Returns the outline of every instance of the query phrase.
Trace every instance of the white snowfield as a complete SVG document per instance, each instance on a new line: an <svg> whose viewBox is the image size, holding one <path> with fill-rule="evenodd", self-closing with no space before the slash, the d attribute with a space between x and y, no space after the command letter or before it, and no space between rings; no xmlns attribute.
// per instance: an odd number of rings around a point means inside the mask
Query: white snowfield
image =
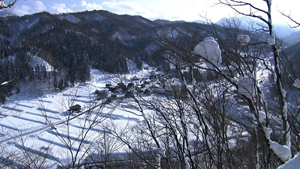
<svg viewBox="0 0 300 169"><path fill-rule="evenodd" d="M106 83L115 83L119 81L119 77L92 69L91 72L91 80L83 84L77 84L72 88L56 94L49 94L38 98L14 96L10 98L5 104L0 106L0 145L11 151L17 152L25 149L34 154L39 155L49 154L46 157L55 163L59 162L65 164L71 163L70 150L76 152L80 144L82 143L81 147L82 153L89 148L92 143L102 136L105 131L103 124L110 123L116 124L120 127L130 124L135 124L143 120L143 117L136 114L130 113L135 111L133 107L125 102L121 103L116 107L108 104L104 106L100 106L103 100L96 100L95 89L103 90ZM137 71L134 67L131 72L123 77L129 80L135 75L140 77L149 76L151 69ZM71 106L77 104L81 105L81 113L76 113L70 116L68 114L68 110ZM93 126L85 137L87 138L82 142L83 134L92 123Z"/></svg>
<svg viewBox="0 0 300 169"><path fill-rule="evenodd" d="M298 153L298 154L293 157L295 158L293 158L281 166L277 168L279 169L299 169L300 167L300 153Z"/></svg>

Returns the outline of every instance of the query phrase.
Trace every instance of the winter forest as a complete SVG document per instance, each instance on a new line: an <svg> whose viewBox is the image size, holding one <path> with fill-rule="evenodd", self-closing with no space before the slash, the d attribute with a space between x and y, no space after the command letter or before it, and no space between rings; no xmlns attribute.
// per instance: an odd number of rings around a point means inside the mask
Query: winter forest
<svg viewBox="0 0 300 169"><path fill-rule="evenodd" d="M219 5L225 6L250 20L247 24L236 18L228 18L219 23L213 23L207 19L205 23L159 20L151 21L141 16L119 15L103 10L58 14L44 12L21 16L8 15L0 18L0 168L99 168L182 169L254 169L291 169L300 168L300 64L300 39L299 33L300 19L281 13L295 25L290 36L282 36L277 27L272 21L272 12L273 8L271 0L260 0L264 6L256 6L247 0L219 0ZM17 0L0 1L0 12L13 6ZM244 7L250 10L243 11Z"/></svg>

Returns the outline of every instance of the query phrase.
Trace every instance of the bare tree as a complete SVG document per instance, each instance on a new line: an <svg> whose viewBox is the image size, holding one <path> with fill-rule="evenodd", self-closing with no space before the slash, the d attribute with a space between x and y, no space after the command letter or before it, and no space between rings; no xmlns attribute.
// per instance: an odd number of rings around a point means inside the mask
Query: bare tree
<svg viewBox="0 0 300 169"><path fill-rule="evenodd" d="M0 3L0 10L3 9L10 8L18 1L16 0L1 0Z"/></svg>
<svg viewBox="0 0 300 169"><path fill-rule="evenodd" d="M201 167L212 168L237 168L241 166L252 166L249 168L274 168L291 158L291 149L297 145L291 145L291 137L288 112L286 93L282 85L282 75L280 68L279 55L274 36L271 14L271 1L262 1L267 6L261 9L254 6L250 3L238 1L220 1L221 4L225 4L238 11L238 7L242 6L251 7L250 13L240 13L247 16L256 17L267 24L259 30L243 30L236 24L223 28L214 25L199 27L198 32L206 32L202 35L192 36L201 39L208 35L214 36L219 44L223 57L222 65L206 56L189 52L192 50L186 44L196 42L195 39L176 39L173 35L178 35L180 30L173 28L167 34L157 33L158 39L154 43L166 51L163 55L170 69L170 75L177 78L164 77L159 80L160 86L165 92L159 92L162 96L148 98L143 95L134 93L133 100L137 103L136 107L139 113L132 112L144 118L144 122L137 127L143 132L139 135L129 134L130 138L121 136L124 131L114 134L121 140L144 161L149 162L142 152L157 149L163 149L166 156L162 158L161 165L166 168L170 168L178 166L182 168L197 168ZM261 71L268 72L273 79L263 79L261 82L259 78ZM238 37L251 37L251 41L240 43L244 40ZM153 160L150 166L159 167ZM201 72L201 77L196 77L197 71ZM153 111L148 115L145 111L149 109ZM279 152L276 148L282 148L283 152ZM258 15L260 11L265 15ZM273 56L270 60L270 51ZM133 142L137 139L141 142Z"/></svg>
<svg viewBox="0 0 300 169"><path fill-rule="evenodd" d="M103 100L96 101L94 97L89 98L90 104L84 106L82 111L79 104L74 105L78 92L76 89L73 94L70 94L70 97L65 98L61 100L61 104L56 106L64 113L66 118L62 121L58 122L53 122L49 117L48 119L49 112L46 111L42 112L47 124L52 127L53 132L60 141L66 148L67 150L66 152L62 152L62 156L69 158L67 163L61 162L62 167L75 168L85 165L86 157L93 153L97 150L96 147L101 143L100 140L105 138L107 134L100 133L106 131L101 130L102 123L107 119L114 110L114 109L105 110L105 105ZM77 121L79 117L83 119L74 125L73 121ZM43 110L43 103L40 103L41 110ZM109 145L105 143L105 147L106 149ZM98 134L91 134L96 133L101 132ZM93 96L90 93L89 96ZM105 140L107 141L107 137Z"/></svg>
<svg viewBox="0 0 300 169"><path fill-rule="evenodd" d="M300 26L300 22L296 20L292 17L291 16L290 14L287 14L283 12L280 12L283 16L290 20L294 25L290 27L292 27L295 28Z"/></svg>
<svg viewBox="0 0 300 169"><path fill-rule="evenodd" d="M15 156L13 156L13 161L17 163L19 163L20 167L15 164L11 166L13 166L25 168L33 168L37 169L44 168L52 168L57 165L57 161L55 161L55 157L52 154L52 145L50 145L46 147L38 147L41 145L36 145L28 146L26 143L27 139L30 137L24 136L21 137L15 140L15 146L19 149L15 152Z"/></svg>
<svg viewBox="0 0 300 169"><path fill-rule="evenodd" d="M0 149L0 163L3 167L12 168L52 168L57 165L56 163L58 162L54 156L52 155L52 151L53 145L47 145L49 146L41 145L36 143L32 144L31 137L33 137L33 135L29 135L30 133L29 134L25 132L19 131L18 135L5 140L1 140ZM9 142L8 140L14 140Z"/></svg>
<svg viewBox="0 0 300 169"><path fill-rule="evenodd" d="M264 0L260 1L265 5L263 6L256 6L255 4L248 1L224 0L219 0L220 4L222 4L228 6L232 9L236 11L236 12L245 16L256 18L260 20L267 25L266 29L265 31L269 33L270 36L274 36L274 32L273 27L271 9L272 11L272 0ZM282 122L282 128L284 136L284 144L291 150L292 147L291 142L291 137L289 121L288 117L288 104L286 95L287 95L286 91L283 89L282 80L282 74L280 68L280 60L276 42L272 46L273 59L274 63L273 67L272 67L275 79L275 87L278 94L278 101ZM243 11L239 8L242 7L246 7L250 10L246 11ZM290 17L289 17L294 23L298 23ZM285 162L285 160L282 161Z"/></svg>

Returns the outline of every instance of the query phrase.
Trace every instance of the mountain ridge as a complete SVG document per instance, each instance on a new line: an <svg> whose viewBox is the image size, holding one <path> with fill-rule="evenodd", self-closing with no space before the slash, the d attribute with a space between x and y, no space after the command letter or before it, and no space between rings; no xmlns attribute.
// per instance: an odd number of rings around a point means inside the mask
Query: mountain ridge
<svg viewBox="0 0 300 169"><path fill-rule="evenodd" d="M251 30L252 29L261 29L262 27L261 25L267 26L266 24L259 20L256 20L246 16L242 16L244 17L239 17L227 18L225 17L216 22L216 24L223 26L228 26L232 24L241 26L243 28ZM280 24L273 24L275 33L278 38L284 38L291 35L293 33L300 31L300 29L292 28L288 25Z"/></svg>

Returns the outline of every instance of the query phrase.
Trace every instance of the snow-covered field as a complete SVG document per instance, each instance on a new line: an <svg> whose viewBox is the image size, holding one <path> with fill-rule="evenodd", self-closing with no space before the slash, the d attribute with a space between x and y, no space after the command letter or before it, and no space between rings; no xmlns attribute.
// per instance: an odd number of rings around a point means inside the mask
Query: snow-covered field
<svg viewBox="0 0 300 169"><path fill-rule="evenodd" d="M89 131L87 136L81 149L84 150L94 141L98 139L104 131L102 124L109 122L122 126L128 125L128 123L134 123L142 121L142 117L129 112L134 110L125 101L116 106L110 105L100 106L103 100L95 100L96 96L94 93L95 89L101 90L105 88L105 84L119 82L120 77L91 69L91 80L85 83L76 84L75 87L70 88L62 92L49 94L36 98L17 95L10 97L6 103L0 107L2 118L0 118L0 144L11 150L20 150L25 149L34 154L41 155L50 152L47 158L56 161L69 163L71 159L69 150L76 152L85 132L87 127L93 123L93 128ZM130 67L131 73L122 76L122 78L129 81L133 76L149 76L151 69L137 71L134 67ZM67 115L69 107L77 104L81 105L81 112L71 116ZM127 109L130 111L123 111Z"/></svg>

